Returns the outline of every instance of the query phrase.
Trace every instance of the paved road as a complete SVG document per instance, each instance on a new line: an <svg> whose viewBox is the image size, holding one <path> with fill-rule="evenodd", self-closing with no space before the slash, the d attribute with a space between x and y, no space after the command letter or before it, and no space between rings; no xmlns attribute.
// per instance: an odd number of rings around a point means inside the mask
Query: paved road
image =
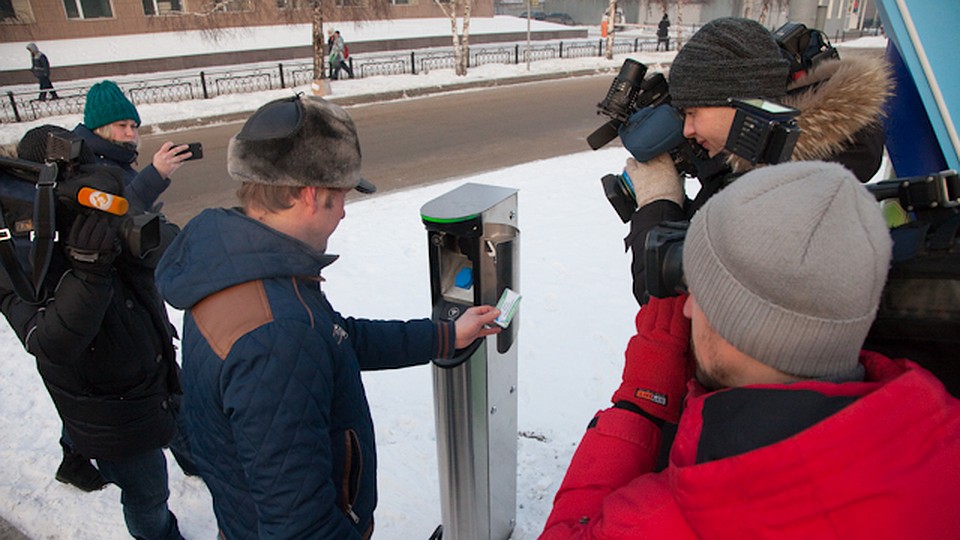
<svg viewBox="0 0 960 540"><path fill-rule="evenodd" d="M585 137L607 119L596 114L596 105L605 95L613 78L611 74L578 77L497 87L382 103L347 106L357 125L363 153L363 175L378 185L380 193L415 185L465 176L518 164L588 150ZM205 207L234 205L236 184L226 175L226 141L241 128L239 121L143 137L141 157L146 161L165 140L180 142L203 142L205 159L187 164L174 174L173 183L163 196L165 214L176 223L182 224Z"/></svg>

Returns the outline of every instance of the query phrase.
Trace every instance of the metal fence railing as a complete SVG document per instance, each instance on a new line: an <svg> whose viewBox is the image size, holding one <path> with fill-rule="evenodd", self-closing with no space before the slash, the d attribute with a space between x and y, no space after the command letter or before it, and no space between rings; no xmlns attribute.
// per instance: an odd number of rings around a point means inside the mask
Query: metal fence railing
<svg viewBox="0 0 960 540"><path fill-rule="evenodd" d="M217 96L302 86L313 81L312 61L293 61L287 63L253 66L248 65L227 67L203 71L195 74L164 75L117 81L135 104L164 103L213 98ZM582 39L569 41L537 42L528 48L526 42L510 45L496 44L470 47L469 67L490 64L518 64L522 62L604 55L605 39ZM6 96L0 96L0 123L29 121L50 116L82 113L88 86L68 83L56 87L59 99L40 100L37 90L6 91ZM407 53L373 53L351 56L348 60L356 77L362 78L383 75L415 74L454 68L455 56L452 48L411 51ZM655 51L656 37L614 39L614 53L619 54ZM861 36L839 33L835 42Z"/></svg>

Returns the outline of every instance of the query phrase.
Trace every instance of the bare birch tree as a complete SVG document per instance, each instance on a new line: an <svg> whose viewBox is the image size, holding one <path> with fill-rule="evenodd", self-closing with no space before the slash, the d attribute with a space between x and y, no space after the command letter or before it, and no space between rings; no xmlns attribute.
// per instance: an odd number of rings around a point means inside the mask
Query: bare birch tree
<svg viewBox="0 0 960 540"><path fill-rule="evenodd" d="M326 93L326 85L322 82L326 77L326 54L323 30L324 14L323 4L322 0L312 0L311 10L312 52L313 82L312 87L314 93L321 94Z"/></svg>
<svg viewBox="0 0 960 540"><path fill-rule="evenodd" d="M604 54L605 58L609 60L613 59L614 40L616 32L616 17L618 5L618 0L610 0L607 12L607 31Z"/></svg>
<svg viewBox="0 0 960 540"><path fill-rule="evenodd" d="M683 34L683 0L677 0L676 9L677 9L676 22L677 37L676 44L676 50L678 51L682 48L684 39Z"/></svg>
<svg viewBox="0 0 960 540"><path fill-rule="evenodd" d="M771 0L761 0L761 7L759 16L757 20L762 25L764 25L768 14L770 10Z"/></svg>
<svg viewBox="0 0 960 540"><path fill-rule="evenodd" d="M472 6L472 0L434 0L434 2L450 20L455 62L455 74L459 76L466 76L469 63L469 31ZM458 16L462 17L462 26L458 27Z"/></svg>

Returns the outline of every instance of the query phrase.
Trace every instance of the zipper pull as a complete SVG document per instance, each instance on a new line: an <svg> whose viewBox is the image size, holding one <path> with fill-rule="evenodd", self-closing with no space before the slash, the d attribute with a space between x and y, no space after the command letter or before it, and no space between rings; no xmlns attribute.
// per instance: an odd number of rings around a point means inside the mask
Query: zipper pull
<svg viewBox="0 0 960 540"><path fill-rule="evenodd" d="M358 524L360 520L360 519L357 515L353 510L351 505L347 504L346 510L348 517L352 520L354 524Z"/></svg>

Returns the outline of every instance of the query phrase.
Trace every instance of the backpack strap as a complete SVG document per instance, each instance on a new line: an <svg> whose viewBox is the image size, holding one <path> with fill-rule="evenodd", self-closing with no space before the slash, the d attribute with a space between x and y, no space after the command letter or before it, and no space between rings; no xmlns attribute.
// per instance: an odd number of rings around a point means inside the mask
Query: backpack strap
<svg viewBox="0 0 960 540"><path fill-rule="evenodd" d="M0 203L0 263L9 278L12 288L18 297L31 304L38 303L39 298L36 289L28 278L17 257L13 233L7 225L3 213L2 203Z"/></svg>
<svg viewBox="0 0 960 540"><path fill-rule="evenodd" d="M56 239L55 212L55 192L58 169L56 163L46 163L39 171L33 217L34 229L32 236L30 260L32 261L32 281L17 256L14 235L5 220L2 204L0 202L0 263L8 276L14 291L25 302L36 304L42 301L41 290L52 257L54 243Z"/></svg>
<svg viewBox="0 0 960 540"><path fill-rule="evenodd" d="M34 207L34 236L32 244L33 280L36 292L39 292L52 258L54 243L57 239L55 217L55 189L57 184L58 168L56 163L46 163L40 171L37 184L37 194Z"/></svg>

